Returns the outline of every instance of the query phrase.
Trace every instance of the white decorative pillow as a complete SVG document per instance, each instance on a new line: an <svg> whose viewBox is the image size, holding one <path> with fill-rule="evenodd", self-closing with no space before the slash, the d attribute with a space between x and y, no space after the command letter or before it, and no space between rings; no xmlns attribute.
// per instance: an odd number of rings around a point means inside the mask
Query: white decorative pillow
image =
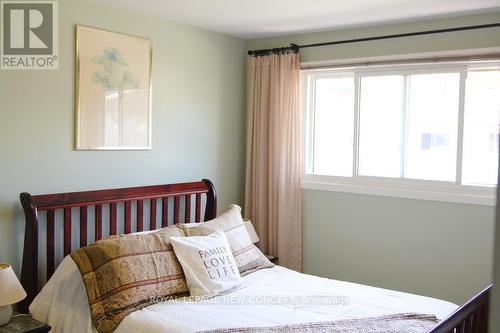
<svg viewBox="0 0 500 333"><path fill-rule="evenodd" d="M242 280L237 266L227 239L223 231L219 230L207 236L179 237L171 237L170 239L175 253L183 269L189 291L191 296L213 296L218 295L232 291L242 286Z"/></svg>
<svg viewBox="0 0 500 333"><path fill-rule="evenodd" d="M205 236L222 229L225 233L229 243L240 273L243 276L260 269L274 266L258 248L253 243L243 221L241 213L241 208L237 205L231 204L226 211L213 220L188 226L188 224L180 225L184 231L186 236Z"/></svg>

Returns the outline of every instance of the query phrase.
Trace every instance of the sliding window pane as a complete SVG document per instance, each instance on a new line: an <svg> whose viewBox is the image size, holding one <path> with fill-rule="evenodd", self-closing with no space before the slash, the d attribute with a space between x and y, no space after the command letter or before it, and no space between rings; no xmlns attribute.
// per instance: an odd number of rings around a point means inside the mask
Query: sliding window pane
<svg viewBox="0 0 500 333"><path fill-rule="evenodd" d="M408 76L407 132L406 155L404 171L404 178L445 181L455 181L456 171L458 120L460 73L440 73L438 74L421 74Z"/></svg>
<svg viewBox="0 0 500 333"><path fill-rule="evenodd" d="M497 184L497 176L499 153L498 147L499 143L500 101L500 70L483 71L472 71L468 73L466 84L465 109L462 179L462 183L470 185L492 185Z"/></svg>
<svg viewBox="0 0 500 333"><path fill-rule="evenodd" d="M317 174L339 176L352 176L354 116L354 81L353 77L339 77L320 78L315 80L314 111L314 150L313 173Z"/></svg>
<svg viewBox="0 0 500 333"><path fill-rule="evenodd" d="M359 174L367 176L392 177L400 177L401 173L401 149L403 101L404 89L404 76L375 76L361 78L359 145Z"/></svg>

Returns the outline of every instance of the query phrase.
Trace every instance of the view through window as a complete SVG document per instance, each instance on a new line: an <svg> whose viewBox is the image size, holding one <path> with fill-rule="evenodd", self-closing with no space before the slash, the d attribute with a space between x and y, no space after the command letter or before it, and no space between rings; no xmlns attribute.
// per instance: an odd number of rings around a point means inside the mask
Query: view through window
<svg viewBox="0 0 500 333"><path fill-rule="evenodd" d="M420 66L415 65L372 68L339 69L303 72L306 90L305 100L306 128L305 174L337 177L417 180L475 186L493 186L497 184L500 111L500 68L497 63Z"/></svg>

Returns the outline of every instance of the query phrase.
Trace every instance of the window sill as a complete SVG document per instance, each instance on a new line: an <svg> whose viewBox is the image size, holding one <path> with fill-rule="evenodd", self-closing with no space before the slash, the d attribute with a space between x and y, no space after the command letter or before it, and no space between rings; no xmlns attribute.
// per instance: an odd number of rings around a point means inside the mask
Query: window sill
<svg viewBox="0 0 500 333"><path fill-rule="evenodd" d="M490 187L469 186L428 181L396 180L373 179L357 180L350 178L335 177L314 175L304 175L302 182L302 189L328 191L389 197L446 202L490 206L496 206L496 188Z"/></svg>

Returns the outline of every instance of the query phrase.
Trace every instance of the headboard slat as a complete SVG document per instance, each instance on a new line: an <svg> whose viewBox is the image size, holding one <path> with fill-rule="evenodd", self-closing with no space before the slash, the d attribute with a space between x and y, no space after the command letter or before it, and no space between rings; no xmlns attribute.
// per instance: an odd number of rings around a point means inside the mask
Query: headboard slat
<svg viewBox="0 0 500 333"><path fill-rule="evenodd" d="M94 238L96 241L101 239L102 237L102 205L100 204L96 205L95 206L95 238Z"/></svg>
<svg viewBox="0 0 500 333"><path fill-rule="evenodd" d="M79 247L83 247L87 245L87 230L88 224L87 226L88 218L88 210L87 206L84 206L80 207L80 240Z"/></svg>
<svg viewBox="0 0 500 333"><path fill-rule="evenodd" d="M71 208L64 208L64 226L63 230L64 234L64 240L63 244L64 248L64 256L65 256L71 253L72 228L72 219Z"/></svg>
<svg viewBox="0 0 500 333"><path fill-rule="evenodd" d="M162 227L164 227L168 226L168 215L169 211L168 206L168 197L163 197L162 200Z"/></svg>
<svg viewBox="0 0 500 333"><path fill-rule="evenodd" d="M201 194L196 194L195 209L195 220L196 222L200 221L201 207Z"/></svg>
<svg viewBox="0 0 500 333"><path fill-rule="evenodd" d="M137 227L136 227L138 232L144 231L143 230L143 218L144 220L143 211L143 200L137 200Z"/></svg>
<svg viewBox="0 0 500 333"><path fill-rule="evenodd" d="M149 229L152 230L156 229L157 228L156 223L156 213L157 203L156 199L151 199L150 202L150 225Z"/></svg>
<svg viewBox="0 0 500 333"><path fill-rule="evenodd" d="M191 195L186 195L184 196L185 200L185 220L184 218L185 223L187 223L191 222Z"/></svg>
<svg viewBox="0 0 500 333"><path fill-rule="evenodd" d="M46 228L47 234L47 277L49 277L53 274L54 270L55 252L54 243L54 210L48 210L47 213L47 230Z"/></svg>
<svg viewBox="0 0 500 333"><path fill-rule="evenodd" d="M132 232L131 223L131 201L125 201L124 208L124 222L125 220L124 233L127 234L128 234Z"/></svg>
<svg viewBox="0 0 500 333"><path fill-rule="evenodd" d="M179 219L180 201L180 197L178 196L174 196L174 224L178 224L180 222Z"/></svg>
<svg viewBox="0 0 500 333"><path fill-rule="evenodd" d="M136 207L136 231L144 231L144 200L149 200L149 230L155 230L158 225L165 226L169 225L169 197L174 197L174 223L179 223L181 209L179 199L183 195L185 199L184 211L185 221L190 223L191 196L196 195L196 223L201 221L201 196L206 195L205 213L203 217L205 221L215 218L217 203L215 189L210 180L205 179L197 182L171 184L77 192L50 194L33 196L25 191L19 195L26 219L25 237L21 277L21 282L27 293L27 298L18 304L19 311L27 313L29 305L35 297L39 289L38 282L41 270L45 268L47 279L51 277L57 266L56 259L56 250L61 248L61 241L56 237L58 229L62 229L62 246L64 257L74 250L72 246L73 234L81 247L90 243L88 223L93 219L94 235L94 241L103 238L103 204L109 224L109 235L117 234L118 230L123 230L127 233L132 233L132 207ZM39 228L38 211L47 211L46 219L40 222L46 224L46 245L47 258L45 267L40 267L38 260ZM72 220L73 210L79 209L79 220L75 232L72 231L72 224L78 222ZM56 222L56 212L59 208L63 210L63 224ZM157 210L157 203L159 199L163 208ZM89 213L89 207L94 206L94 211ZM159 218L162 223L157 223L157 214ZM79 239L75 237L79 234Z"/></svg>
<svg viewBox="0 0 500 333"><path fill-rule="evenodd" d="M109 225L110 235L116 235L117 233L117 206L116 202L112 202L109 206L110 211L109 216Z"/></svg>

